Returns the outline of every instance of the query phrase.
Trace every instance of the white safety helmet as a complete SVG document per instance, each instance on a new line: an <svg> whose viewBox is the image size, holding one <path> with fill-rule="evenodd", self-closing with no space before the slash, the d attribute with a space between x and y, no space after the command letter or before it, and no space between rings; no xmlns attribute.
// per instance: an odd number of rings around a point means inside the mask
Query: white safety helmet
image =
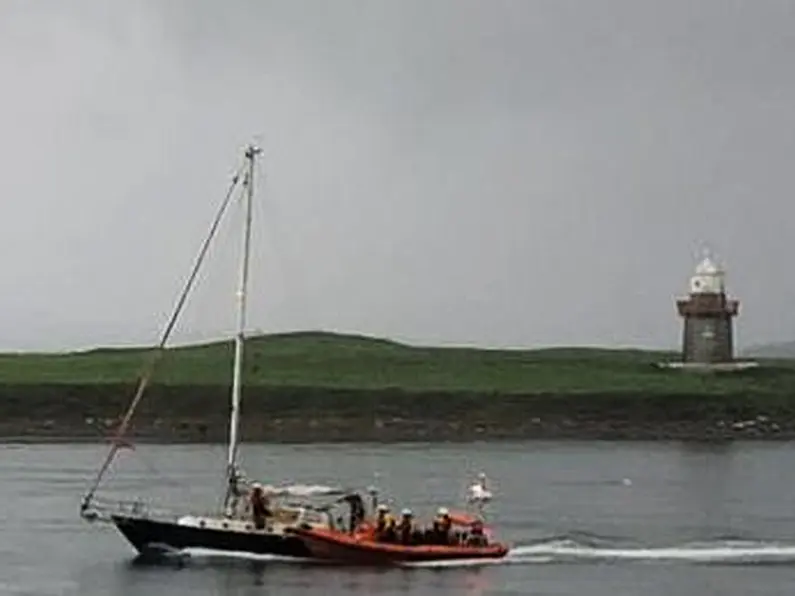
<svg viewBox="0 0 795 596"><path fill-rule="evenodd" d="M449 513L448 509L444 507L440 507L437 512L438 515L441 516L445 516L449 515Z"/></svg>
<svg viewBox="0 0 795 596"><path fill-rule="evenodd" d="M401 514L404 516L409 517L407 516L412 516L412 512L410 509L406 508L402 510Z"/></svg>
<svg viewBox="0 0 795 596"><path fill-rule="evenodd" d="M389 507L385 504L381 504L377 506L377 511L382 512L387 512L389 511Z"/></svg>

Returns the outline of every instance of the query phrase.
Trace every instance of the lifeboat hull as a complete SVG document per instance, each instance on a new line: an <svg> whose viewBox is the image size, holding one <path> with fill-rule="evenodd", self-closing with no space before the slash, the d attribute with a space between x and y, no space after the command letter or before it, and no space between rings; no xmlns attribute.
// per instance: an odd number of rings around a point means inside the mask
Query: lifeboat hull
<svg viewBox="0 0 795 596"><path fill-rule="evenodd" d="M313 558L342 564L361 565L398 565L408 563L465 560L497 560L506 556L509 548L502 544L493 544L483 547L463 546L427 545L408 546L399 544L376 542L367 534L352 535L334 530L290 528L289 532L301 538Z"/></svg>

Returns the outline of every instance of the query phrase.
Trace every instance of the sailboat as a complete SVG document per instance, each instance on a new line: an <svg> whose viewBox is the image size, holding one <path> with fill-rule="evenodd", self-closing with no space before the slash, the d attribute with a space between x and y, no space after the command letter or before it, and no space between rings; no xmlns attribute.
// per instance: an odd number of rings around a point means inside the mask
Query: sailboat
<svg viewBox="0 0 795 596"><path fill-rule="evenodd" d="M310 554L303 542L288 530L295 527L333 528L335 522L330 513L332 504L351 492L339 487L316 485L261 486L246 479L238 462L243 353L245 340L246 310L246 295L248 286L255 162L262 150L250 144L246 149L244 162L235 174L172 315L139 381L137 390L112 439L108 453L93 482L81 501L80 516L91 523L99 521L112 523L140 554L172 554L196 549L307 558ZM245 201L245 216L243 230L237 317L237 332L234 338L234 354L225 485L225 492L220 510L207 513L181 511L167 512L156 510L139 499L131 501L103 501L97 497L97 492L114 458L127 443L125 436L136 408L145 392L157 362L162 355L224 214L228 209L236 189L241 191L238 196ZM271 499L270 513L264 525L256 524L242 508L248 489L255 486ZM334 499L318 505L316 498Z"/></svg>

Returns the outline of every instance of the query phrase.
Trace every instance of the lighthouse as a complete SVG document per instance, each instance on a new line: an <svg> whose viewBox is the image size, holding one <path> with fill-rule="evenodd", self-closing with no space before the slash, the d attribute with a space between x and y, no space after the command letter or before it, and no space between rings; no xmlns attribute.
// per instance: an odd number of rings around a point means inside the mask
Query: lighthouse
<svg viewBox="0 0 795 596"><path fill-rule="evenodd" d="M683 319L682 350L682 360L685 365L716 365L732 363L734 359L734 341L733 320L739 313L739 301L727 298L725 286L725 277L724 270L716 264L708 254L697 266L690 280L688 296L677 300L678 313Z"/></svg>

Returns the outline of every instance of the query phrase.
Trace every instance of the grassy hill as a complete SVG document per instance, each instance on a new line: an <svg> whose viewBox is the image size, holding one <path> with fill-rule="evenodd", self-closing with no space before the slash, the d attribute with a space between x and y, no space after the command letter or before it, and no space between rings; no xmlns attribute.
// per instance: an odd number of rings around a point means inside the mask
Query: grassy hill
<svg viewBox="0 0 795 596"><path fill-rule="evenodd" d="M747 438L795 439L795 361L767 361L764 366L739 373L703 374L661 370L654 364L675 356L661 352L578 348L516 350L416 347L381 339L314 332L253 337L247 342L242 427L246 440L279 441L422 441L554 438L708 439ZM98 349L80 353L0 355L0 440L78 439L104 440L129 405L136 379L146 360L146 349ZM226 441L232 356L231 342L167 349L148 393L137 409L131 433L146 440L218 442Z"/></svg>
<svg viewBox="0 0 795 596"><path fill-rule="evenodd" d="M653 364L675 356L661 352L580 348L563 348L532 350L492 350L465 348L414 347L383 339L318 332L304 332L263 336L249 339L246 345L245 382L248 387L301 387L376 390L392 388L410 392L459 391L478 393L529 394L643 393L652 394L726 394L795 392L795 363L775 363L755 371L718 375L702 375L657 370ZM146 349L98 349L85 352L60 354L0 354L0 385L62 384L67 385L105 385L133 384L144 364ZM168 349L157 370L154 383L169 386L212 386L230 384L231 378L232 343L226 342Z"/></svg>

